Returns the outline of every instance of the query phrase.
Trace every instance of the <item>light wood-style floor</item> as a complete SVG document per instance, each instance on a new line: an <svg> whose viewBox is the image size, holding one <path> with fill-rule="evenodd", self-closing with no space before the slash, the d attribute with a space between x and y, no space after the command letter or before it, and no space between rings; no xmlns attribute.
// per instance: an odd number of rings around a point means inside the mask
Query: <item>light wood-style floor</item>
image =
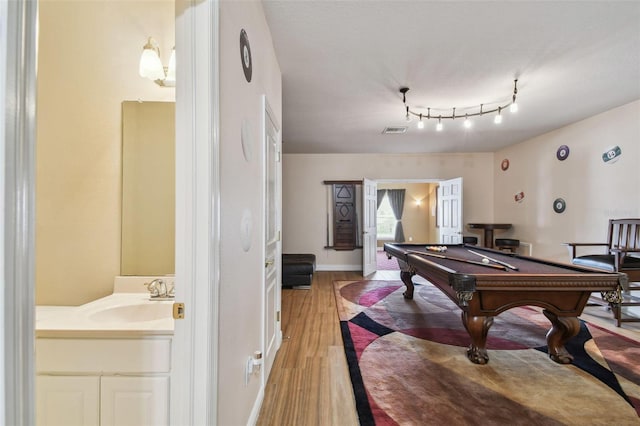
<svg viewBox="0 0 640 426"><path fill-rule="evenodd" d="M257 424L285 426L290 425L335 425L346 426L359 424L341 336L333 287L333 280L355 280L363 278L360 272L328 272L320 271L315 273L310 290L282 290L282 320L283 342L278 352L266 386L264 399ZM399 279L399 271L378 271L367 279Z"/></svg>
<svg viewBox="0 0 640 426"><path fill-rule="evenodd" d="M266 386L264 399L257 424L261 426L270 425L286 426L323 425L349 426L359 424L343 346L333 289L333 281L363 279L359 272L320 272L314 274L313 282L309 290L282 290L282 320L283 342L278 352ZM599 307L588 307L581 318L640 341L640 323L624 323L622 328L617 328L610 313ZM378 271L366 279L400 280L399 271Z"/></svg>

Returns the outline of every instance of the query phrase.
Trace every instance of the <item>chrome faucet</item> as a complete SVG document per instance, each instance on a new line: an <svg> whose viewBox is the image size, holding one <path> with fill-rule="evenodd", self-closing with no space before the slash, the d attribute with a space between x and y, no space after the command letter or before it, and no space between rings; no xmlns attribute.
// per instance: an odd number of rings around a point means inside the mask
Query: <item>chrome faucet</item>
<svg viewBox="0 0 640 426"><path fill-rule="evenodd" d="M150 298L153 299L165 298L169 298L173 297L173 294L169 294L167 290L167 285L166 287L165 281L159 278L157 278L148 283L144 283L150 293Z"/></svg>

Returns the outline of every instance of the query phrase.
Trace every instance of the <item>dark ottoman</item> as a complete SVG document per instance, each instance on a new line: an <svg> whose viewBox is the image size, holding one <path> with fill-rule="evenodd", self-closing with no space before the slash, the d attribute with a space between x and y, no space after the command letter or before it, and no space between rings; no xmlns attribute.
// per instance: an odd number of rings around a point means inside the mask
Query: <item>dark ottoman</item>
<svg viewBox="0 0 640 426"><path fill-rule="evenodd" d="M315 271L315 262L316 258L314 254L282 254L282 288L303 287L308 287L311 285L313 274Z"/></svg>

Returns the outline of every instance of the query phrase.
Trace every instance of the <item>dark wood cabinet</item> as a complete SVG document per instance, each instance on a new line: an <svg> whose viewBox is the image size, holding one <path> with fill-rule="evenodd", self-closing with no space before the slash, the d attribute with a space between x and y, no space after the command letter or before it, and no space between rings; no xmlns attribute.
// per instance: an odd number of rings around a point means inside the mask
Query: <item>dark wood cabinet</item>
<svg viewBox="0 0 640 426"><path fill-rule="evenodd" d="M356 193L355 184L334 184L333 187L333 245L335 249L354 249L357 244L357 226L356 203Z"/></svg>

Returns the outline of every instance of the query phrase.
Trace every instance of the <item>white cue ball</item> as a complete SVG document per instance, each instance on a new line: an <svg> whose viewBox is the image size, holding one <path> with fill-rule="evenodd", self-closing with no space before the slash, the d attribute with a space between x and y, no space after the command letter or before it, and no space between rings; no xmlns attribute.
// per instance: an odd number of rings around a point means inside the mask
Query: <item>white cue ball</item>
<svg viewBox="0 0 640 426"><path fill-rule="evenodd" d="M488 264L490 263L489 259L485 258L483 258L482 261L483 262L481 263Z"/></svg>

